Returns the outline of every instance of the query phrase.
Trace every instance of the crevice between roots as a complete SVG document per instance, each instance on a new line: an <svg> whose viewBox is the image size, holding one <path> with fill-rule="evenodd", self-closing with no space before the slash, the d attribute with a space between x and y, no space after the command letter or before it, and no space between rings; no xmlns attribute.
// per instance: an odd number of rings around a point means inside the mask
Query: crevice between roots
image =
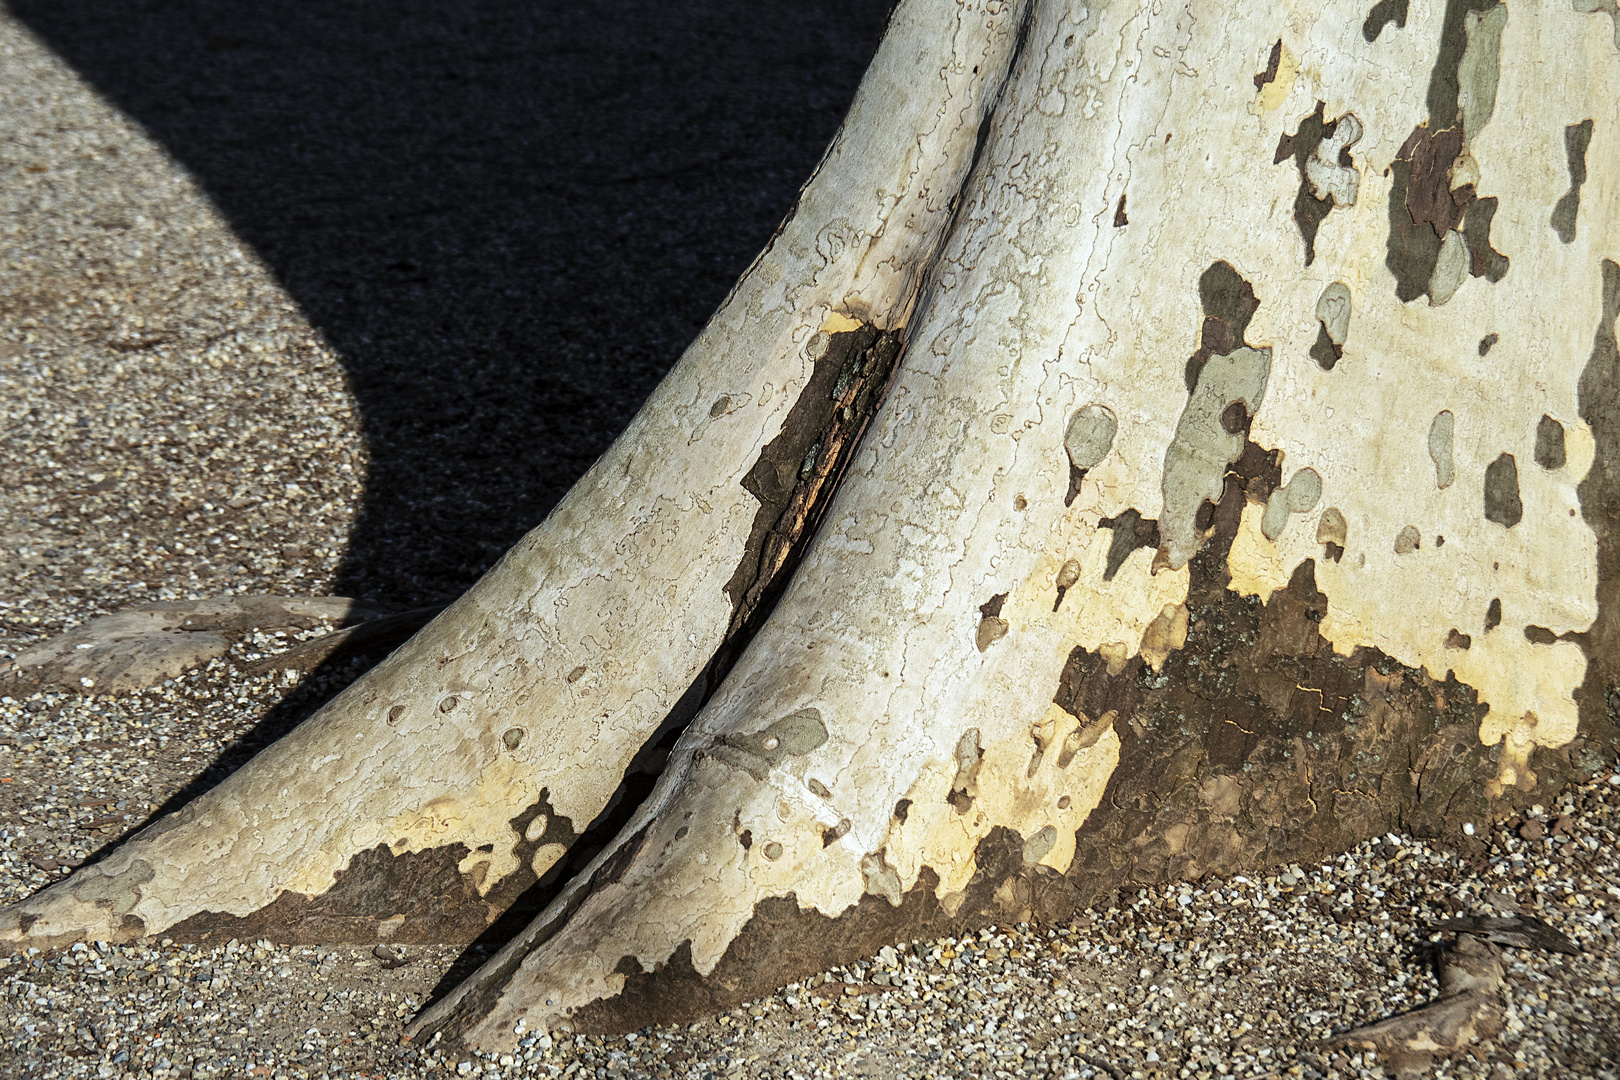
<svg viewBox="0 0 1620 1080"><path fill-rule="evenodd" d="M590 894L620 877L639 849L639 832L618 843L598 865L593 864L636 817L653 792L679 738L715 692L777 604L844 479L859 444L895 378L904 346L903 333L865 326L832 335L777 437L767 444L741 483L760 503L744 553L726 590L734 610L727 633L713 657L628 765L623 780L600 814L575 839L567 855L523 893L482 933L432 991L421 1017L460 986L483 961L491 946L501 946L483 983L492 989L500 986L529 953L562 926ZM550 910L543 925L533 922Z"/></svg>

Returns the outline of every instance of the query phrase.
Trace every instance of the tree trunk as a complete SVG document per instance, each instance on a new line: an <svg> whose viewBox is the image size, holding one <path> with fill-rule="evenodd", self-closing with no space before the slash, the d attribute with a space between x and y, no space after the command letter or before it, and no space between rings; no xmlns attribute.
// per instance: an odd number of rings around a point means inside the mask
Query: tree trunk
<svg viewBox="0 0 1620 1080"><path fill-rule="evenodd" d="M105 861L4 912L0 932L16 943L159 933L320 940L463 939L484 930L620 795L618 832L486 966L412 1025L488 1050L510 1047L527 1027L624 1029L719 1008L898 938L1067 912L1112 889L1319 857L1396 826L1456 838L1595 767L1617 730L1620 479L1620 154L1612 108L1620 86L1620 14L1588 4L1301 5L1281 17L1193 0L1179 5L902 1L845 126L789 221L623 437L547 520L439 620L278 746ZM637 806L625 772L652 769L675 739L655 787Z"/></svg>

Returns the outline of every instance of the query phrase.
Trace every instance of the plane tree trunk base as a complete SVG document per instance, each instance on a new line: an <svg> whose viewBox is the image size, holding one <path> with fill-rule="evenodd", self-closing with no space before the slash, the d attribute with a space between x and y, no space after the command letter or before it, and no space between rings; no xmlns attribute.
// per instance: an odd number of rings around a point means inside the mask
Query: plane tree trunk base
<svg viewBox="0 0 1620 1080"><path fill-rule="evenodd" d="M1614 706L1620 699L1604 664L1593 658L1579 737L1559 748L1535 748L1519 787L1498 784L1505 743L1483 746L1478 735L1486 709L1470 686L1398 663L1374 648L1340 656L1319 632L1327 598L1316 588L1313 559L1301 563L1289 584L1265 601L1230 590L1225 560L1246 500L1263 502L1280 480L1272 455L1249 442L1209 519L1208 541L1191 562L1186 643L1156 671L1139 656L1121 662L1078 648L1071 654L1052 699L1091 731L1110 724L1119 741L1119 760L1100 803L1078 832L1075 856L1066 873L1044 866L1026 838L1007 828L992 829L973 852L977 870L965 890L940 898L938 876L928 867L898 904L870 893L833 918L784 896L764 900L707 974L694 968L689 942L649 972L632 956L619 962L623 991L575 1010L564 1023L579 1033L621 1033L655 1024L684 1023L770 993L785 983L852 962L894 942L960 934L996 924L1062 921L1120 891L1321 861L1389 831L1435 839L1478 856L1489 825L1602 770L1620 739ZM447 1014L425 1016L416 1038L439 1033L451 1043L492 1011L528 950L510 950L472 980L474 987ZM568 918L565 913L530 942L531 948Z"/></svg>

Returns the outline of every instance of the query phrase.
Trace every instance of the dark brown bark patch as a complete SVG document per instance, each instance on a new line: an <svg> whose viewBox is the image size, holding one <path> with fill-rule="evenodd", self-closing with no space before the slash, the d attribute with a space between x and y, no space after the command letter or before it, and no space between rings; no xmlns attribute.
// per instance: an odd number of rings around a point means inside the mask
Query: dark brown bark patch
<svg viewBox="0 0 1620 1080"><path fill-rule="evenodd" d="M1265 68L1252 78L1257 91L1263 90L1266 85L1274 81L1279 70L1283 43L1280 37L1271 48Z"/></svg>
<svg viewBox="0 0 1620 1080"><path fill-rule="evenodd" d="M1199 375L1210 357L1227 355L1244 342L1246 327L1259 305L1252 286L1229 263L1218 261L1210 266L1200 277L1200 295L1204 317L1198 350L1188 360L1185 371L1185 381L1189 394L1196 388Z"/></svg>
<svg viewBox="0 0 1620 1080"><path fill-rule="evenodd" d="M928 868L898 905L872 894L835 919L801 908L792 896L762 902L708 977L694 971L686 948L648 973L627 962L624 992L581 1009L572 1018L577 1030L615 1032L712 1013L898 940L926 938L1022 919L1057 920L1118 890L1320 859L1388 830L1458 838L1460 822L1499 820L1550 793L1507 787L1493 800L1486 785L1497 776L1500 746L1485 747L1477 736L1486 706L1449 672L1441 679L1366 647L1341 657L1319 631L1327 603L1308 559L1268 601L1232 592L1225 562L1245 503L1281 482L1276 455L1247 441L1211 514L1212 537L1190 562L1188 641L1157 674L1134 657L1110 671L1103 656L1078 648L1069 656L1053 700L1097 729L1110 724L1120 740L1120 759L1098 807L1078 832L1076 858L1065 875L1025 862L1025 838L998 828L977 847L977 871L952 914L935 899L938 877ZM1534 751L1531 764L1540 777L1573 778L1604 765L1603 744L1615 739L1620 638L1614 617L1620 572L1620 352L1612 326L1620 311L1620 264L1604 263L1605 315L1581 389L1582 416L1594 425L1599 451L1581 491L1583 507L1600 536L1600 618L1580 641L1591 661L1581 693L1582 731L1572 745ZM977 732L966 732L957 751L959 773L952 797L967 795L979 754Z"/></svg>
<svg viewBox="0 0 1620 1080"><path fill-rule="evenodd" d="M1599 265L1601 312L1591 353L1578 385L1579 416L1590 426L1595 441L1593 464L1577 489L1583 519L1596 535L1598 616L1586 632L1568 636L1583 648L1588 662L1586 679L1576 693L1583 741L1569 750L1580 769L1595 770L1602 761L1593 748L1620 743L1620 344L1615 331L1620 312L1620 263L1604 258Z"/></svg>
<svg viewBox="0 0 1620 1080"><path fill-rule="evenodd" d="M1396 280L1396 295L1404 304L1426 294L1439 256L1441 241L1428 224L1414 221L1406 206L1411 177L1411 161L1398 158L1390 164L1392 180L1389 205L1389 228L1385 264Z"/></svg>
<svg viewBox="0 0 1620 1080"><path fill-rule="evenodd" d="M1484 711L1470 687L1397 664L1375 649L1339 657L1318 630L1327 607L1309 559L1296 568L1288 586L1266 601L1237 595L1227 587L1226 557L1251 480L1235 467L1213 516L1215 535L1193 560L1188 644L1156 676L1136 659L1111 675L1101 657L1079 649L1070 655L1056 703L1088 718L1117 708L1121 758L1102 803L1079 833L1077 857L1068 874L1081 901L1090 902L1111 890L1317 858L1394 827L1432 834L1462 814L1489 821L1483 785L1495 775L1495 749L1480 746L1476 732ZM1249 462L1270 462L1270 455L1250 451Z"/></svg>
<svg viewBox="0 0 1620 1080"><path fill-rule="evenodd" d="M456 867L470 853L464 845L456 844L425 851L393 855L386 844L356 854L346 868L337 872L332 889L313 897L284 890L270 905L241 917L214 911L199 912L164 932L176 941L194 941L265 938L287 944L468 942L482 934L498 912L480 896L471 875L463 875Z"/></svg>
<svg viewBox="0 0 1620 1080"><path fill-rule="evenodd" d="M1517 465L1513 455L1503 452L1486 469L1484 483L1484 515L1486 519L1509 528L1516 526L1523 517L1523 505L1520 493Z"/></svg>
<svg viewBox="0 0 1620 1080"><path fill-rule="evenodd" d="M1113 518L1103 518L1099 520L1099 528L1112 529L1113 535L1106 558L1103 581L1111 581L1132 552L1144 548L1156 551L1160 544L1157 520L1143 518L1137 509L1129 508Z"/></svg>
<svg viewBox="0 0 1620 1080"><path fill-rule="evenodd" d="M1331 371L1343 354L1343 346L1332 341L1328 333L1326 325L1320 322L1317 338L1309 352L1309 356L1315 361L1322 370Z"/></svg>
<svg viewBox="0 0 1620 1080"><path fill-rule="evenodd" d="M633 958L625 958L618 969L627 976L622 993L579 1009L571 1018L577 1031L618 1033L654 1024L680 1023L723 1010L896 941L923 939L1032 918L1059 919L1075 909L1075 886L1050 868L1025 864L1025 840L1013 831L996 828L978 844L975 854L978 869L951 914L934 897L939 881L932 868L924 868L912 889L895 905L883 897L867 893L852 909L834 918L800 907L794 895L762 901L709 975L701 975L692 966L689 942L649 973Z"/></svg>
<svg viewBox="0 0 1620 1080"><path fill-rule="evenodd" d="M1477 198L1473 184L1451 189L1451 169L1467 152L1459 105L1459 67L1467 45L1466 16L1496 8L1499 0L1447 0L1437 55L1426 96L1430 117L1411 132L1390 168L1391 186L1386 265L1396 279L1396 295L1404 304L1429 292L1442 244L1448 232L1459 229L1469 254L1469 274L1496 284L1506 275L1510 260L1491 246L1490 231L1497 205L1496 198ZM1470 124L1482 124L1486 118L1472 118ZM1487 79L1494 96L1494 75Z"/></svg>
<svg viewBox="0 0 1620 1080"><path fill-rule="evenodd" d="M1304 243L1304 265L1309 266L1314 262L1316 237L1322 223L1336 205L1334 197L1318 198L1313 191L1307 172L1307 163L1317 151L1324 139L1331 138L1337 129L1338 120L1326 121L1324 115L1325 103L1319 100L1312 114L1302 119L1294 135L1283 134L1274 155L1274 165L1292 158L1300 177L1293 210L1293 216ZM1347 149L1338 154L1338 164L1349 165L1353 163Z"/></svg>
<svg viewBox="0 0 1620 1080"><path fill-rule="evenodd" d="M536 851L549 844L572 845L577 837L571 820L552 811L546 791L539 800L511 819L518 870L497 882L486 884L487 863L477 862L464 874L458 867L472 852L461 844L395 855L385 843L355 854L347 867L335 873L332 888L314 897L284 890L267 906L243 916L211 911L199 912L164 932L177 941L191 941L264 938L284 944L461 943L476 940L497 919L510 912L517 918L532 917L536 910L530 891L539 883L530 864ZM545 824L532 839L528 835L532 823L544 816Z"/></svg>
<svg viewBox="0 0 1620 1080"><path fill-rule="evenodd" d="M1443 240L1447 233L1459 225L1473 196L1472 187L1465 187L1453 192L1450 187L1450 170L1463 148L1463 132L1459 126L1433 131L1420 127L1411 134L1401 148L1398 157L1410 163L1404 206L1413 223L1430 225L1437 240Z"/></svg>
<svg viewBox="0 0 1620 1080"><path fill-rule="evenodd" d="M1567 461L1564 426L1549 415L1544 414L1538 422L1533 457L1537 465L1548 470L1555 470L1563 468Z"/></svg>
<svg viewBox="0 0 1620 1080"><path fill-rule="evenodd" d="M768 443L741 483L760 503L743 556L725 591L734 606L727 642L746 642L758 615L768 612L799 560L840 481L855 448L892 381L901 347L901 335L868 326L834 335L775 439ZM710 684L717 684L724 671L717 669Z"/></svg>
<svg viewBox="0 0 1620 1080"><path fill-rule="evenodd" d="M1409 0L1380 0L1371 9L1363 25L1362 31L1364 39L1370 43L1376 41L1386 26L1392 23L1399 29L1403 29L1406 23L1409 7Z"/></svg>
<svg viewBox="0 0 1620 1080"><path fill-rule="evenodd" d="M1569 190L1558 200L1550 219L1550 224L1562 243L1569 244L1575 239L1581 189L1586 179L1586 155L1593 129L1593 120L1589 118L1580 123L1566 126L1564 133L1567 163L1571 181Z"/></svg>
<svg viewBox="0 0 1620 1080"><path fill-rule="evenodd" d="M1499 200L1494 197L1473 199L1467 211L1463 231L1464 241L1470 256L1470 276L1481 277L1493 284L1499 282L1507 273L1510 261L1506 255L1493 249L1490 233L1492 224Z"/></svg>

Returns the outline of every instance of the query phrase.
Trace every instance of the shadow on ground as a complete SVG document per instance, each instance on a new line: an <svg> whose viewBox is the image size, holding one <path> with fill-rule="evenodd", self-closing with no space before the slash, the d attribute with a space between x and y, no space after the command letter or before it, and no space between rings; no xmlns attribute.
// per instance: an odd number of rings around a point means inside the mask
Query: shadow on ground
<svg viewBox="0 0 1620 1080"><path fill-rule="evenodd" d="M835 131L883 26L885 0L627 0L615 4L509 0L266 0L9 0L15 14L187 168L343 358L373 459L362 514L333 591L403 604L454 597L543 516L614 438L772 233Z"/></svg>
<svg viewBox="0 0 1620 1080"><path fill-rule="evenodd" d="M14 14L185 167L343 359L372 457L364 505L332 592L405 607L455 597L540 519L618 434L787 213L842 117L883 27L886 0L629 0L614 4L566 4L551 0L266 0L7 0ZM378 657L328 662L154 814L154 820L207 790L300 722ZM481 942L496 943L515 928L516 910Z"/></svg>

